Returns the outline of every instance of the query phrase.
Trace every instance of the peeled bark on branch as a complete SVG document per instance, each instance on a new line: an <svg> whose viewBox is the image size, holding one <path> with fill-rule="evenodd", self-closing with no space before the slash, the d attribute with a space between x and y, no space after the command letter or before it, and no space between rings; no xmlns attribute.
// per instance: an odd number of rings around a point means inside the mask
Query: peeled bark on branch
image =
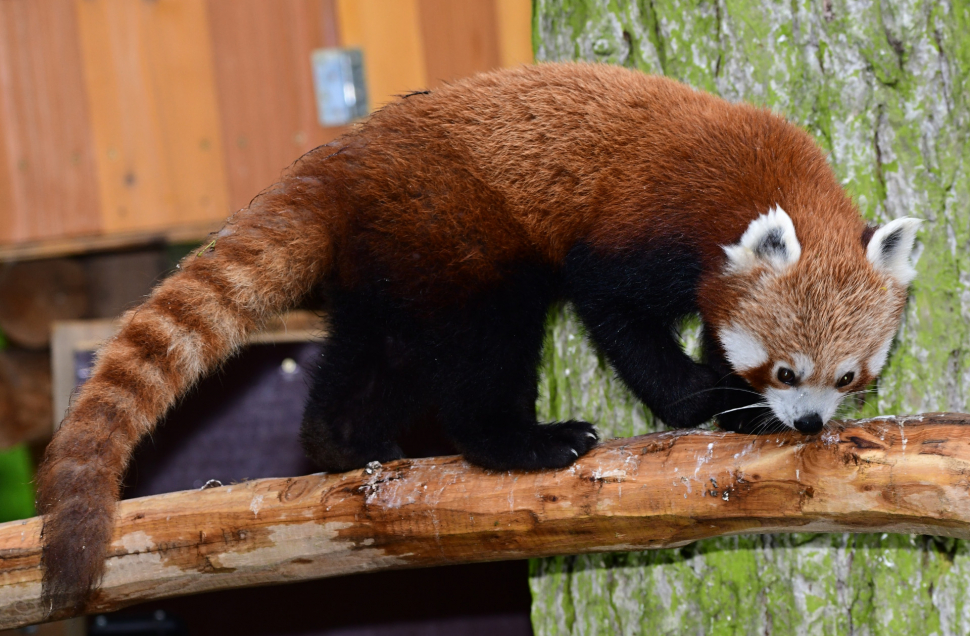
<svg viewBox="0 0 970 636"><path fill-rule="evenodd" d="M751 532L908 532L970 538L970 414L933 414L830 424L822 436L811 438L795 433L762 436L700 431L667 432L604 443L571 467L556 471L496 473L474 467L457 457L404 460L341 474L322 474L286 479L265 479L200 491L188 491L125 501L120 506L105 578L88 611L107 611L144 600L226 588L293 581L367 571L564 554L671 547L710 537ZM40 518L0 525L0 629L51 619L40 605Z"/></svg>

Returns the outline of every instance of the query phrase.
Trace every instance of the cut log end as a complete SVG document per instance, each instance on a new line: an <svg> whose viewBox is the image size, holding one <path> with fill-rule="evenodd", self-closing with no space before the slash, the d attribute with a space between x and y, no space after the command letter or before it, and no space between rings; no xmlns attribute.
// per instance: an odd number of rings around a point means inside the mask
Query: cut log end
<svg viewBox="0 0 970 636"><path fill-rule="evenodd" d="M377 570L580 553L674 547L709 537L745 533L802 532L901 532L970 538L970 503L965 476L970 469L970 415L931 414L831 424L814 439L794 432L756 437L722 432L676 431L605 442L566 470L496 473L473 467L458 457L405 460L346 473L259 480L216 488L159 495L120 503L104 581L86 611L100 612L151 599L226 588L285 582ZM40 602L40 518L0 525L0 629L50 620Z"/></svg>

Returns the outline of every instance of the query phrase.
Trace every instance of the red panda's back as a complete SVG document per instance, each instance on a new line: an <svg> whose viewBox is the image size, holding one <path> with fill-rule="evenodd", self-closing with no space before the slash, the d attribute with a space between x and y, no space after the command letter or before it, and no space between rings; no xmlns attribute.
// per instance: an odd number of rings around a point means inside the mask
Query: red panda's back
<svg viewBox="0 0 970 636"><path fill-rule="evenodd" d="M326 179L347 224L337 246L338 272L347 284L375 278L389 278L391 287L410 297L437 289L447 293L499 280L508 265L528 261L556 267L581 239L609 250L636 248L646 242L676 240L691 244L710 270L722 263L721 245L736 241L751 220L774 205L781 205L790 215L808 247L836 234L855 235L862 223L815 143L805 132L768 111L725 101L670 80L610 66L579 64L548 64L476 76L428 93L418 93L389 104L349 136L308 156L297 169Z"/></svg>
<svg viewBox="0 0 970 636"><path fill-rule="evenodd" d="M719 245L736 240L753 217L774 205L785 207L809 244L835 227L856 229L860 217L830 170L824 155L808 134L767 110L731 103L670 80L611 66L586 64L547 64L479 76L390 104L362 128L361 140L381 147L378 162L401 179L401 197L422 203L396 210L374 207L374 222L404 224L393 236L406 243L430 244L445 250L470 237L458 229L474 226L469 261L479 258L475 248L487 243L487 259L519 257L532 250L550 263L559 263L576 240L586 239L611 248L632 246L660 235L688 236L705 246L707 257L720 261Z"/></svg>

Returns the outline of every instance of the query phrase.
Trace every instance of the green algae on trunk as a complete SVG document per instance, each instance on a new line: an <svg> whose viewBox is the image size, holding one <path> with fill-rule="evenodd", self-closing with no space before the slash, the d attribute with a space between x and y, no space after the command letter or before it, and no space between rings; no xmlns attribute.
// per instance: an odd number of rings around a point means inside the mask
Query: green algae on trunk
<svg viewBox="0 0 970 636"><path fill-rule="evenodd" d="M959 0L533 0L533 35L537 60L586 59L662 73L733 100L745 100L779 111L811 132L829 154L835 170L868 219L878 222L905 215L926 219L919 238L916 285L887 368L859 415L970 409L970 3ZM533 621L537 634L832 634L960 634L970 632L970 551L962 540L898 535L803 535L716 538L675 550L548 559L533 562ZM658 425L647 410L633 400L586 342L575 319L564 309L551 319L539 411L548 419L576 417L595 421L605 435L627 436L656 430Z"/></svg>

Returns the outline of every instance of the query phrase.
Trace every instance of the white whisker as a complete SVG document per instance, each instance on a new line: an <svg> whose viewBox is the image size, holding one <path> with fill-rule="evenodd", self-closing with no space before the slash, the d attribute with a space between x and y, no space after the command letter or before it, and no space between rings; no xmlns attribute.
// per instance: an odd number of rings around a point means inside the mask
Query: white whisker
<svg viewBox="0 0 970 636"><path fill-rule="evenodd" d="M755 391L747 389L732 387L711 387L713 388L704 389L694 392L672 403L673 406L683 401L704 393L714 391L730 390L743 392L755 395L761 397L761 394Z"/></svg>
<svg viewBox="0 0 970 636"><path fill-rule="evenodd" d="M769 404L765 402L748 405L726 410L719 413L713 417L737 411L755 408L770 408Z"/></svg>

